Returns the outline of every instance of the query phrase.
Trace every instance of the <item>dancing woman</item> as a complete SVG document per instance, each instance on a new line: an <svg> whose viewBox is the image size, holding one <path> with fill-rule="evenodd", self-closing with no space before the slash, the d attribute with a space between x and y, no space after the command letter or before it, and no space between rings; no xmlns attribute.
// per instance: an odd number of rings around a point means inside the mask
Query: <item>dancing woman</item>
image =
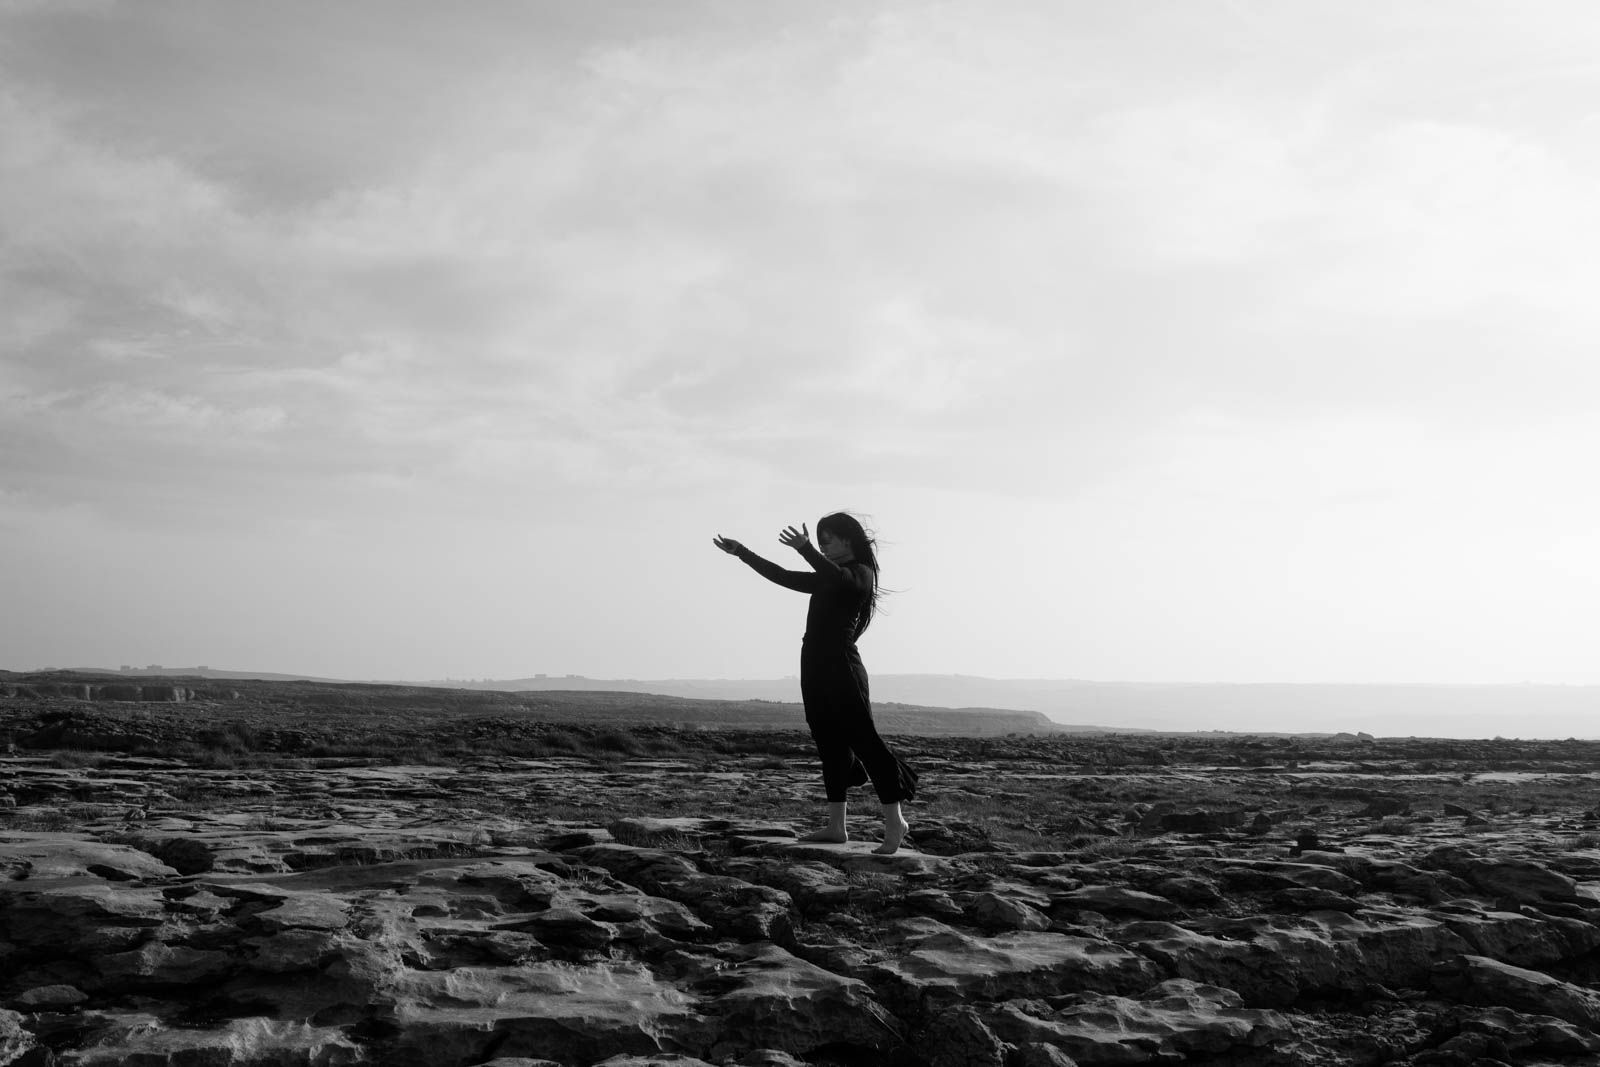
<svg viewBox="0 0 1600 1067"><path fill-rule="evenodd" d="M796 551L811 566L811 571L789 571L751 552L738 541L717 536L713 543L774 583L810 595L801 659L800 680L806 718L822 763L824 785L829 808L827 826L801 840L841 843L849 839L846 827L847 789L870 780L884 811L884 840L877 854L894 854L909 831L900 803L914 798L918 775L889 749L877 732L871 713L868 676L855 643L873 619L879 593L875 544L855 517L841 511L819 519L817 535L820 550L812 545L807 528L786 527L778 541Z"/></svg>

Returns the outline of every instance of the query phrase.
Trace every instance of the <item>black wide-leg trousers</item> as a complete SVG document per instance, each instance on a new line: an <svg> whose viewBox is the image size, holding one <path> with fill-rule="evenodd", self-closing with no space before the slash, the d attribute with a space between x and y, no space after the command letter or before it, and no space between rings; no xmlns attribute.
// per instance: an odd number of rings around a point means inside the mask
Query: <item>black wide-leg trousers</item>
<svg viewBox="0 0 1600 1067"><path fill-rule="evenodd" d="M807 723L821 759L827 801L845 803L849 787L871 781L880 802L885 804L914 799L918 774L894 754L878 734L871 713L868 675L854 643L806 641L802 646L800 681Z"/></svg>

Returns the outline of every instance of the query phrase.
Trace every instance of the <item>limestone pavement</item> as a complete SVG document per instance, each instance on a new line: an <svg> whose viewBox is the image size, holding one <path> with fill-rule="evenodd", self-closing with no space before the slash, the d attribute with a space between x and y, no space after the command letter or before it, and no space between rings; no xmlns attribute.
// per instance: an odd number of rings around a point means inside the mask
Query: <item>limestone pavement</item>
<svg viewBox="0 0 1600 1067"><path fill-rule="evenodd" d="M83 768L24 753L0 764L0 1064L228 1066L338 1064L658 1067L900 1064L910 1067L1205 1063L1243 1065L1568 1065L1600 1063L1600 851L1589 778L1566 770L1529 810L1417 808L1461 775L1420 776L1409 791L1335 768L1275 772L1277 804L1086 803L1079 779L1092 778L1101 797L1139 793L1139 773L1070 775L1049 768L947 759L933 778L956 801L911 807L912 844L894 856L875 856L870 806L853 818L847 845L802 844L801 804L817 805L814 769L737 756L711 766L668 760L501 759L466 767L302 761L295 766L210 770L158 758L109 758ZM1226 772L1192 766L1154 774L1196 795ZM996 797L1029 820L1043 809L1075 831L1015 825L996 813Z"/></svg>

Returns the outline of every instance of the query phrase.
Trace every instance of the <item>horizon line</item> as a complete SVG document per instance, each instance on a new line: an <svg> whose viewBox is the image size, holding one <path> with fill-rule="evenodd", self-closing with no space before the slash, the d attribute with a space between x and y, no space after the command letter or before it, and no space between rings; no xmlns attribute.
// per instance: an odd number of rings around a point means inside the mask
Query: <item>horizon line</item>
<svg viewBox="0 0 1600 1067"><path fill-rule="evenodd" d="M361 678L323 675L296 671L244 669L205 665L175 666L147 665L0 668L0 672L19 674L68 673L139 674L181 675L209 672L247 677L267 675L333 683L366 684L484 684L506 682L579 680L591 682L670 683L720 682L724 683L797 681L798 675L764 676L695 676L673 677L604 676L543 672L504 678L486 676L427 678ZM1035 676L1027 677L911 671L903 672L874 672L874 679L918 677L1008 683L1064 683L1085 685L1175 687L1271 687L1502 688L1600 688L1600 682L1551 682L1523 680L1512 682L1419 681L1238 681L1216 680L1147 681L1123 679L1097 679L1067 676Z"/></svg>

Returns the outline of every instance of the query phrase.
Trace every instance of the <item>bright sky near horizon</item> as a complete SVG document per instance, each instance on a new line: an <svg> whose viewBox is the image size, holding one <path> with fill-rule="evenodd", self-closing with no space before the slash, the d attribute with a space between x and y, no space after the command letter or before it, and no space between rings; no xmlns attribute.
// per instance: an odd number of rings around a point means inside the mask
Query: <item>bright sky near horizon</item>
<svg viewBox="0 0 1600 1067"><path fill-rule="evenodd" d="M775 677L794 673L805 604L711 547L719 532L796 567L777 532L840 507L866 513L881 535L888 609L862 644L872 671L1142 681L1600 683L1593 633L1600 599L1600 300L1600 10L1588 3L1088 2L311 2L0 0L0 668L167 663L363 678L519 677L541 672L636 678Z"/></svg>

